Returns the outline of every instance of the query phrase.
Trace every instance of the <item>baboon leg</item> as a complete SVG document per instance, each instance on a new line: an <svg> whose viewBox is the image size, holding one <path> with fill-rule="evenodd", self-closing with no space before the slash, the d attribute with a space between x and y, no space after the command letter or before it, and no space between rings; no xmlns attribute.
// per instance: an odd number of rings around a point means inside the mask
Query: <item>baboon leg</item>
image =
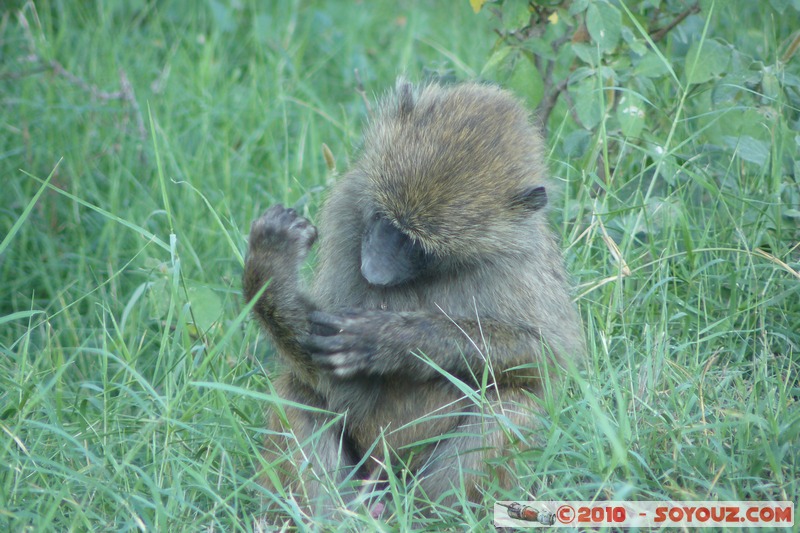
<svg viewBox="0 0 800 533"><path fill-rule="evenodd" d="M325 401L312 388L285 374L275 381L276 390L283 399L308 405L309 409L290 406L274 406L269 418L267 435L263 456L269 464L262 476L261 484L277 493L279 486L297 496L301 502L308 502L309 512L336 507L340 497L346 504L352 492L341 486L352 473L357 460L349 442L345 437L342 420L329 413L321 412L315 409L325 409Z"/></svg>
<svg viewBox="0 0 800 533"><path fill-rule="evenodd" d="M492 434L481 435L477 434L463 435L464 432L476 431L475 428L458 427L455 431L461 436L444 439L437 444L426 461L417 471L417 481L424 495L432 502L448 506L452 506L460 500L462 493L465 500L480 502L483 484L488 481L486 459L496 455L498 447L502 445L502 435L495 423L491 430L485 422L482 429L491 431Z"/></svg>
<svg viewBox="0 0 800 533"><path fill-rule="evenodd" d="M508 469L514 467L510 460L507 464L488 465L487 461L502 457L513 452L510 437L502 428L495 414L466 414L463 421L452 433L457 436L443 439L435 445L425 461L417 470L417 479L420 487L430 501L446 505L451 507L462 499L479 503L492 496L485 493L487 488L493 486L510 491L513 477ZM535 411L531 406L512 405L504 410L504 418L518 427L530 427ZM500 406L496 403L494 407L499 412ZM494 503L486 501L487 505Z"/></svg>

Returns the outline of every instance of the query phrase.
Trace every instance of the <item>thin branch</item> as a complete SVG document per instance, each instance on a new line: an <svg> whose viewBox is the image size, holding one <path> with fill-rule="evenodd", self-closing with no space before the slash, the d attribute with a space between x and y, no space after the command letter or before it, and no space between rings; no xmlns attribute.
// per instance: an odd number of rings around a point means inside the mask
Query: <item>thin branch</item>
<svg viewBox="0 0 800 533"><path fill-rule="evenodd" d="M11 72L0 75L0 81L7 80L13 80L25 78L25 77L41 73L50 70L47 66L40 66L26 71L16 72Z"/></svg>
<svg viewBox="0 0 800 533"><path fill-rule="evenodd" d="M90 94L93 99L100 101L108 101L117 100L121 101L129 107L136 123L137 134L140 140L147 141L147 132L141 109L135 97L133 88L125 71L120 68L119 75L120 91L103 91L96 85L90 83L66 69L59 61L53 59L48 61L41 57L37 51L36 42L28 21L23 12L19 10L18 19L27 43L28 53L21 60L38 65L31 70L19 73L6 74L0 79L7 78L13 79L39 72L49 71Z"/></svg>
<svg viewBox="0 0 800 533"><path fill-rule="evenodd" d="M553 73L555 65L555 60L548 60L544 73L540 72L542 74L543 84L545 88L551 88L546 93L537 107L537 113L541 122L542 131L545 136L547 135L549 117L556 104L559 97L565 90L569 82L569 76L559 82L557 85L553 86ZM570 40L569 35L571 32L571 27L565 35L551 43L552 50L557 53L564 44Z"/></svg>
<svg viewBox="0 0 800 533"><path fill-rule="evenodd" d="M140 140L145 141L147 140L147 132L142 113L134 94L133 88L124 70L120 69L119 71L120 83L122 99L130 105L136 120L137 130Z"/></svg>
<svg viewBox="0 0 800 533"><path fill-rule="evenodd" d="M366 94L360 75L358 68L354 69L354 73L356 81L356 91L361 97L364 103L368 116L371 120L374 118L369 100Z"/></svg>
<svg viewBox="0 0 800 533"><path fill-rule="evenodd" d="M552 90L548 92L538 106L537 111L537 115L541 123L541 127L545 136L547 133L547 126L549 121L549 117L555 106L560 95L565 92L569 81L568 77L561 80Z"/></svg>
<svg viewBox="0 0 800 533"><path fill-rule="evenodd" d="M670 31L684 20L690 15L700 11L699 3L696 3L691 6L678 15L673 21L664 28L651 32L651 37L654 42L656 42L664 38L669 31Z"/></svg>
<svg viewBox="0 0 800 533"><path fill-rule="evenodd" d="M124 100L124 96L122 91L108 92L100 90L96 85L90 84L83 79L66 70L57 60L52 60L46 63L55 74L64 78L74 85L91 94L93 98L103 101L114 100Z"/></svg>
<svg viewBox="0 0 800 533"><path fill-rule="evenodd" d="M563 90L562 93L564 97L566 103L571 116L575 122L577 124L583 127L583 123L578 116L575 108L575 104L568 90Z"/></svg>

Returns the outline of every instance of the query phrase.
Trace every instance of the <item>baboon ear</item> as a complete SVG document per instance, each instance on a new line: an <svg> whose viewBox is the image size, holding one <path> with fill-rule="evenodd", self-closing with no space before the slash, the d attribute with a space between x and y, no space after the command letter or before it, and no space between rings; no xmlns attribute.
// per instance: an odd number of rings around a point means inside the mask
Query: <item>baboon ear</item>
<svg viewBox="0 0 800 533"><path fill-rule="evenodd" d="M547 203L547 194L545 189L543 186L539 186L525 189L512 198L512 206L517 207L521 207L529 211L534 212L539 210L545 207Z"/></svg>
<svg viewBox="0 0 800 533"><path fill-rule="evenodd" d="M412 114L415 104L414 99L414 93L412 84L408 82L405 78L401 77L397 79L397 81L395 89L398 107L398 113L400 117Z"/></svg>

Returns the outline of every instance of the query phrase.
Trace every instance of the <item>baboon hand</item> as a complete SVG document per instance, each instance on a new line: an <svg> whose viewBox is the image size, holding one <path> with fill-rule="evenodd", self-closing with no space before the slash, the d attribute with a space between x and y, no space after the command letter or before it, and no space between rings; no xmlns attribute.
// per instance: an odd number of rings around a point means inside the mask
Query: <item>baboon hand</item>
<svg viewBox="0 0 800 533"><path fill-rule="evenodd" d="M317 237L317 230L309 221L298 215L294 209L277 204L269 208L257 219L252 223L249 238L250 253L260 251L275 250L294 255L300 261L304 260Z"/></svg>
<svg viewBox="0 0 800 533"><path fill-rule="evenodd" d="M381 327L386 323L386 314L375 311L350 311L339 314L333 314L320 311L315 311L309 314L310 334L300 341L302 345L310 354L314 364L340 378L350 377L360 373L368 373L376 371L374 367Z"/></svg>

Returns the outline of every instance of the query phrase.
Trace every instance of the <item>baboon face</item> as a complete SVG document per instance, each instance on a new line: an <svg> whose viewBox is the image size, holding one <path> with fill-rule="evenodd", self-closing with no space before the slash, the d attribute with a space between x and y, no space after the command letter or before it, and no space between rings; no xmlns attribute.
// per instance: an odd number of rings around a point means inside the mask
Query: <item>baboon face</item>
<svg viewBox="0 0 800 533"><path fill-rule="evenodd" d="M404 284L423 276L429 271L435 261L433 255L425 251L420 242L398 227L385 215L385 214L376 211L368 217L365 230L361 244L361 273L370 284L381 287L390 287Z"/></svg>
<svg viewBox="0 0 800 533"><path fill-rule="evenodd" d="M400 226L377 208L369 211L364 224L365 228L361 243L361 272L366 281L372 285L386 288L405 284L435 272L437 266L441 265L447 258L439 256L434 252L426 250L422 238L417 236L405 226ZM538 186L525 189L509 200L510 205L530 213L543 209L547 202L545 187Z"/></svg>
<svg viewBox="0 0 800 533"><path fill-rule="evenodd" d="M447 93L427 86L415 95L399 91L394 101L385 107L369 128L361 156L350 174L364 184L361 203L366 231L362 245L362 273L370 284L389 287L405 283L430 270L439 260L451 265L478 260L513 247L521 224L546 205L541 162L541 139L528 122L527 113L511 98L488 98L473 91L456 89Z"/></svg>

